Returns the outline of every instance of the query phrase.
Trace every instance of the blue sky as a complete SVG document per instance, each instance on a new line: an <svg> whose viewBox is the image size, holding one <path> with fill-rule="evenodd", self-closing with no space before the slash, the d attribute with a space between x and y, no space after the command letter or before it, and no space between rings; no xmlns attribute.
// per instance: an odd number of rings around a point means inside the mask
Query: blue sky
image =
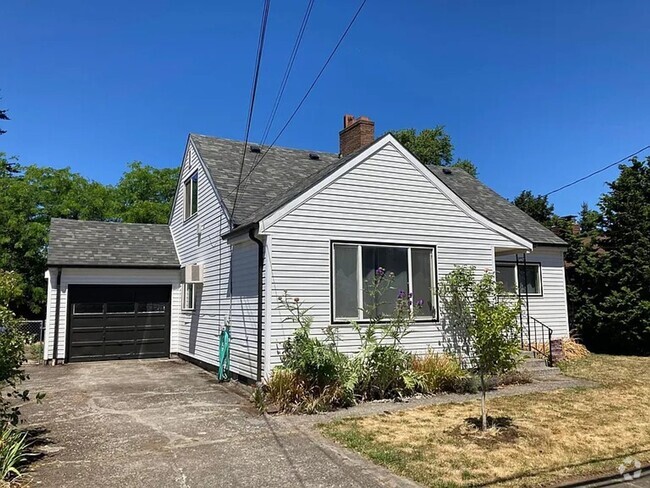
<svg viewBox="0 0 650 488"><path fill-rule="evenodd" d="M456 147L456 155L476 162L482 180L510 199L525 188L543 194L650 143L650 1L431 1L395 2L370 0L305 106L277 144L336 153L343 113L364 114L376 121L378 135L392 129L445 125ZM0 10L3 26L0 36L0 107L8 109L12 120L2 125L8 132L0 138L0 151L19 156L21 162L70 168L103 183L116 183L129 161L138 160L160 167L179 165L188 132L243 139L262 0L237 2L149 0L115 0L108 2L26 0L1 2ZM356 9L358 1L317 1L272 133L276 133L303 94ZM273 0L252 132L254 140L261 136L307 1ZM593 204L617 171L613 169L551 197L560 214L576 213L584 200Z"/></svg>

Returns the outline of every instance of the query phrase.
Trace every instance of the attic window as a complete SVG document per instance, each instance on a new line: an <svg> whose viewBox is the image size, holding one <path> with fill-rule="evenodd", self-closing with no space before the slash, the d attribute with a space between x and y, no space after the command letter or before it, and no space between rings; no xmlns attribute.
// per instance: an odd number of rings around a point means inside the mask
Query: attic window
<svg viewBox="0 0 650 488"><path fill-rule="evenodd" d="M186 220L196 214L198 210L198 172L196 172L185 181L184 188L184 216Z"/></svg>
<svg viewBox="0 0 650 488"><path fill-rule="evenodd" d="M309 153L309 158L312 160L319 160L320 158L319 154L315 153Z"/></svg>

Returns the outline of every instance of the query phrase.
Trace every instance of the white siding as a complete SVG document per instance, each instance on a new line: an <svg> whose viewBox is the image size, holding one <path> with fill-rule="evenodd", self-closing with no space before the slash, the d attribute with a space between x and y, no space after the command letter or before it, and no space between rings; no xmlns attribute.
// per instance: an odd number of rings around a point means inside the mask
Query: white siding
<svg viewBox="0 0 650 488"><path fill-rule="evenodd" d="M541 264L542 296L529 296L528 308L530 316L538 320L553 329L553 338L568 337L569 332L564 263L564 252L562 248L548 247L541 247L526 255L526 259L529 264L537 263ZM516 262L515 255L498 256L497 261L503 261ZM519 259L520 264L524 264L521 253Z"/></svg>
<svg viewBox="0 0 650 488"><path fill-rule="evenodd" d="M58 359L63 360L65 356L67 329L68 285L77 284L122 285L172 285L171 304L171 323L170 352L177 352L178 344L174 329L174 324L178 323L180 308L180 274L178 270L170 270L111 268L63 268L61 278L61 293L59 319ZM54 336L56 309L56 291L57 268L49 269L44 356L46 360L53 359Z"/></svg>
<svg viewBox="0 0 650 488"><path fill-rule="evenodd" d="M234 246L234 253L230 244L222 240L221 236L229 231L229 224L217 194L210 182L208 176L193 147L190 142L182 165L180 182L170 221L170 226L181 265L197 263L204 264L204 284L197 289L196 306L194 311L181 311L178 327L178 352L212 365L218 365L219 335L229 316L231 317L231 370L248 378L256 378L257 358L257 245L245 236L241 244ZM184 220L183 197L183 182L198 170L198 212L188 220ZM228 294L231 265L236 272L232 297Z"/></svg>
<svg viewBox="0 0 650 488"><path fill-rule="evenodd" d="M454 265L474 265L478 272L494 271L494 248L518 248L515 243L488 227L459 207L392 146L388 144L282 218L269 225L264 232L272 237L271 297L273 306L272 324L271 365L278 365L282 342L293 334L294 324L284 320L288 314L276 305L284 289L312 308L310 313L314 318L313 331L317 333L331 323L330 310L330 241L377 242L436 246L437 252L437 274L439 279L453 269ZM418 322L404 341L406 347L415 352L425 352L429 347L440 349L444 346L440 322ZM342 350L352 352L357 346L356 335L348 325L340 329Z"/></svg>

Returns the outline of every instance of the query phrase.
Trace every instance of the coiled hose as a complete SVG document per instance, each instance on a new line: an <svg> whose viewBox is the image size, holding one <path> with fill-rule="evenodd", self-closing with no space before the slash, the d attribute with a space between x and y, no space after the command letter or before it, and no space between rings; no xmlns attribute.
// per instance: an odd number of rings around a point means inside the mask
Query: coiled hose
<svg viewBox="0 0 650 488"><path fill-rule="evenodd" d="M219 358L218 379L221 381L225 381L229 379L230 373L230 335L229 328L225 327L221 332L219 338Z"/></svg>

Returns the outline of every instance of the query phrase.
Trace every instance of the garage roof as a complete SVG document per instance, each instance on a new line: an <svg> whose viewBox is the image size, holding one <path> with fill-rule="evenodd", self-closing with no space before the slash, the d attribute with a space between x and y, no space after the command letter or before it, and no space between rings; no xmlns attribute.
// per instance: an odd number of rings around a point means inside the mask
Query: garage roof
<svg viewBox="0 0 650 488"><path fill-rule="evenodd" d="M47 265L53 266L158 268L179 268L180 264L175 249L170 230L167 225L84 221L53 218L51 222Z"/></svg>

